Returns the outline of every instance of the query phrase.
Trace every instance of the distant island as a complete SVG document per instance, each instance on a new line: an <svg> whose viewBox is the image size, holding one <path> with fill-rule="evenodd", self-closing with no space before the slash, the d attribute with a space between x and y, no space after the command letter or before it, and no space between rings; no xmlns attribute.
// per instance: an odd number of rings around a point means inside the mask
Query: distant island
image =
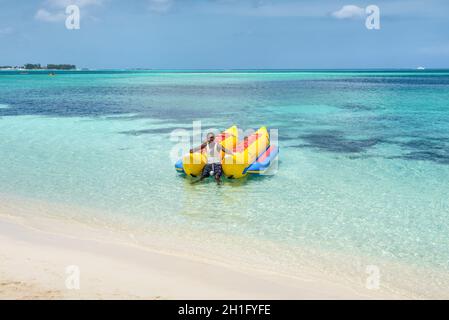
<svg viewBox="0 0 449 320"><path fill-rule="evenodd" d="M28 63L22 66L0 66L0 69L5 69L9 70L13 69L24 70L72 70L76 69L76 65L68 64L47 64L47 66L41 66L41 64L34 64Z"/></svg>

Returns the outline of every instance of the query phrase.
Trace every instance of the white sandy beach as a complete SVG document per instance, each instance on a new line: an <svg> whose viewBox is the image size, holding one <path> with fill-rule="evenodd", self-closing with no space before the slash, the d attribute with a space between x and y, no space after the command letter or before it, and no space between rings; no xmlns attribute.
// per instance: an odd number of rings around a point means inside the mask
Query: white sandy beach
<svg viewBox="0 0 449 320"><path fill-rule="evenodd" d="M225 265L214 261L176 253L172 250L162 251L160 245L155 249L141 246L109 230L88 226L75 222L69 222L51 218L23 216L35 210L48 211L62 209L51 205L45 207L41 204L31 202L23 203L18 208L18 200L11 201L3 199L0 209L0 299L214 299L331 299L400 298L375 291L365 290L361 292L345 286L324 277L320 279L306 274L300 279L258 269L241 268L231 262ZM79 289L67 288L66 281L71 274L66 274L66 267L74 265L80 270Z"/></svg>

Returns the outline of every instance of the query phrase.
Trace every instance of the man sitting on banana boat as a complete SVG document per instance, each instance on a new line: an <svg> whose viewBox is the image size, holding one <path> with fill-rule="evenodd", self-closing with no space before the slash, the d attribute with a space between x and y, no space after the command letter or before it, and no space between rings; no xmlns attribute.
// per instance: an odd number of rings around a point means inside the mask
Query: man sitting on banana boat
<svg viewBox="0 0 449 320"><path fill-rule="evenodd" d="M221 151L233 155L233 152L215 141L215 137L214 133L210 132L207 135L207 140L199 146L194 148L190 150L190 153L196 152L201 150L206 149L207 163L204 167L200 179L195 181L194 183L199 182L210 176L214 176L215 180L219 186L221 183L222 170L221 159Z"/></svg>

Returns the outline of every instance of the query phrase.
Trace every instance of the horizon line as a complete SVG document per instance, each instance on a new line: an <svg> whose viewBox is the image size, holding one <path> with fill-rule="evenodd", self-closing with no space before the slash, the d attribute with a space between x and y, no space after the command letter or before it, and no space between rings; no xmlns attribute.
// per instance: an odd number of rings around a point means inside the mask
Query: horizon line
<svg viewBox="0 0 449 320"><path fill-rule="evenodd" d="M10 68L0 68L0 71L5 71L24 70L34 72L53 70L56 71L128 71L378 71L401 70L413 71L444 70L449 70L449 67L432 67L428 68L424 67L387 67L365 68L152 68L140 67L112 68L99 68L79 67L75 69L49 69L45 68L41 69L26 69L16 66Z"/></svg>

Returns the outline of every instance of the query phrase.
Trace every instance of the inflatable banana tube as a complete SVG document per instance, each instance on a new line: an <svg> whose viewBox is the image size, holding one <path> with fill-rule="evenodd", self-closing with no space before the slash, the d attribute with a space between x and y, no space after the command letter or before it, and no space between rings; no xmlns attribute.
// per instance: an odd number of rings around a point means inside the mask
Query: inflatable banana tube
<svg viewBox="0 0 449 320"><path fill-rule="evenodd" d="M223 173L229 178L240 178L248 174L245 169L250 165L255 162L258 157L267 150L269 143L269 135L266 127L262 127L251 135L247 137L234 148L234 155L226 155L222 163Z"/></svg>

